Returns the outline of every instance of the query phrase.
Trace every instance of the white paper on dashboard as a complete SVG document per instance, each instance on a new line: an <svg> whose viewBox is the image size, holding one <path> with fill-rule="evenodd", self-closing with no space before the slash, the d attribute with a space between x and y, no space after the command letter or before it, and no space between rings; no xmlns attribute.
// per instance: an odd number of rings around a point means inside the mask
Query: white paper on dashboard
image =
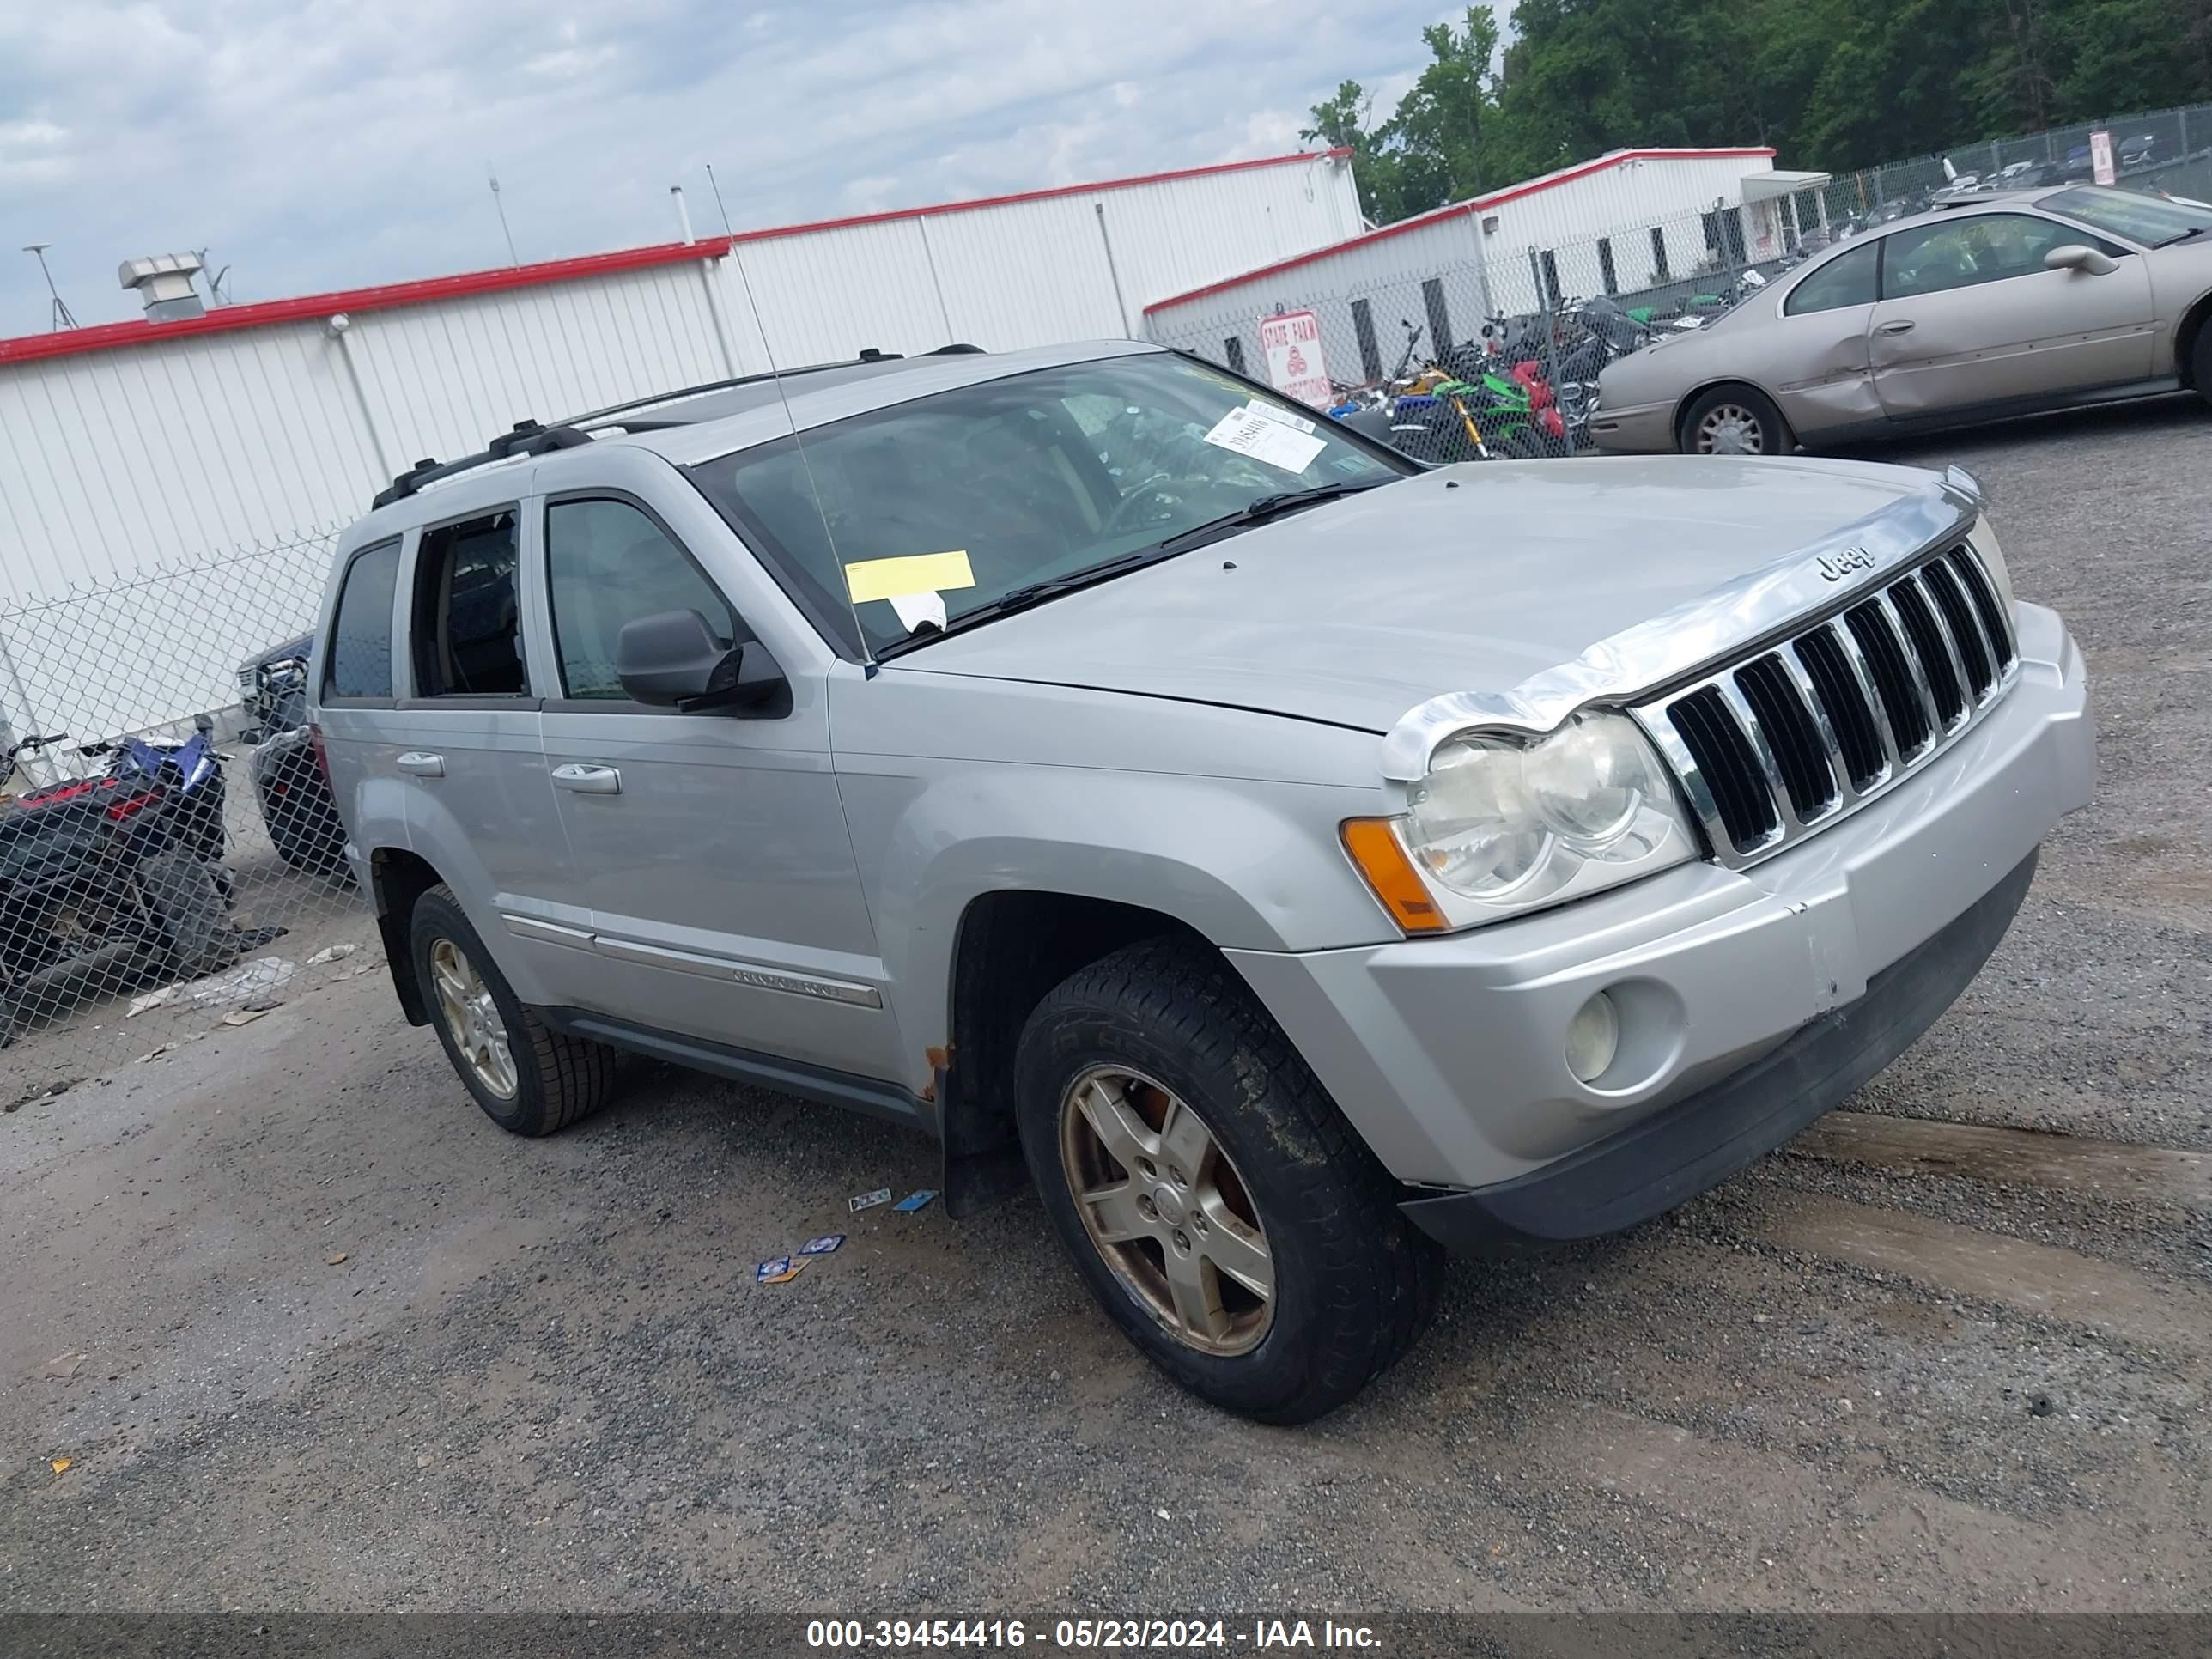
<svg viewBox="0 0 2212 1659"><path fill-rule="evenodd" d="M910 635L925 623L932 623L941 632L947 627L947 612L945 599L939 592L933 590L888 596L888 601Z"/></svg>
<svg viewBox="0 0 2212 1659"><path fill-rule="evenodd" d="M1323 439L1298 432L1246 406L1233 410L1205 435L1205 441L1288 472L1302 473L1326 446Z"/></svg>

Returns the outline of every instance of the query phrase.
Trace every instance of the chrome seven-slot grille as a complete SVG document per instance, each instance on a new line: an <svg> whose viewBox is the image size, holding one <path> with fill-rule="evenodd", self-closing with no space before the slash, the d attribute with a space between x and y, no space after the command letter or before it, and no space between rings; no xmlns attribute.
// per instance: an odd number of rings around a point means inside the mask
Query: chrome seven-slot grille
<svg viewBox="0 0 2212 1659"><path fill-rule="evenodd" d="M1969 544L1961 543L1926 560L1833 617L1731 666L1633 711L1676 773L1718 859L1729 864L1745 864L1808 834L1896 784L1951 744L2002 696L2018 672L2017 647L2002 594Z"/></svg>

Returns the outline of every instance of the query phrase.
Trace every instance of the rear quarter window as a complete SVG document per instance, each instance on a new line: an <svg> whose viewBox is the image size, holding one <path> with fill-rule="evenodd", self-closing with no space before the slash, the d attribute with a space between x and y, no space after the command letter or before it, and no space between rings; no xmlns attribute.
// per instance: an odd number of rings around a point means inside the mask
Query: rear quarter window
<svg viewBox="0 0 2212 1659"><path fill-rule="evenodd" d="M392 623L401 543L396 539L372 546L355 556L346 568L333 618L325 685L325 696L336 698L391 698L394 694L392 667Z"/></svg>

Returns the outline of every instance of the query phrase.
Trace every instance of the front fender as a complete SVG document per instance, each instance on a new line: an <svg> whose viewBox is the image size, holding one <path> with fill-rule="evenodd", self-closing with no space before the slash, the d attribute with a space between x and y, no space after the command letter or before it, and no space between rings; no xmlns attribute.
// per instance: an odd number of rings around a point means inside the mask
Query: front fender
<svg viewBox="0 0 2212 1659"><path fill-rule="evenodd" d="M1103 900L1152 911L1182 924L1218 946L1267 952L1394 940L1398 935L1342 852L1338 830L1342 819L1376 810L1373 788L976 762L926 762L902 776L844 775L848 815L898 1012L909 1085L919 1093L932 1082L926 1052L949 1041L954 950L966 909L983 894L1018 890Z"/></svg>

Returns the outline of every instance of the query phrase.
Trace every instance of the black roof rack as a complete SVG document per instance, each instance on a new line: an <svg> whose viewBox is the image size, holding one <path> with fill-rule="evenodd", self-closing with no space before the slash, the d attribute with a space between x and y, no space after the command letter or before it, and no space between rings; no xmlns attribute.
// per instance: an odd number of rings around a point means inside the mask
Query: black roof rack
<svg viewBox="0 0 2212 1659"><path fill-rule="evenodd" d="M903 354L883 352L872 347L863 349L856 359L750 374L653 394L568 417L548 425L527 418L490 441L483 451L444 463L427 457L395 477L392 483L372 497L373 510L413 496L423 485L519 454L538 454L592 442L586 424L616 423L611 417L702 395L866 363L877 363L899 360ZM659 429L687 423L665 419L633 423L637 429ZM927 355L980 352L982 348L954 343Z"/></svg>

